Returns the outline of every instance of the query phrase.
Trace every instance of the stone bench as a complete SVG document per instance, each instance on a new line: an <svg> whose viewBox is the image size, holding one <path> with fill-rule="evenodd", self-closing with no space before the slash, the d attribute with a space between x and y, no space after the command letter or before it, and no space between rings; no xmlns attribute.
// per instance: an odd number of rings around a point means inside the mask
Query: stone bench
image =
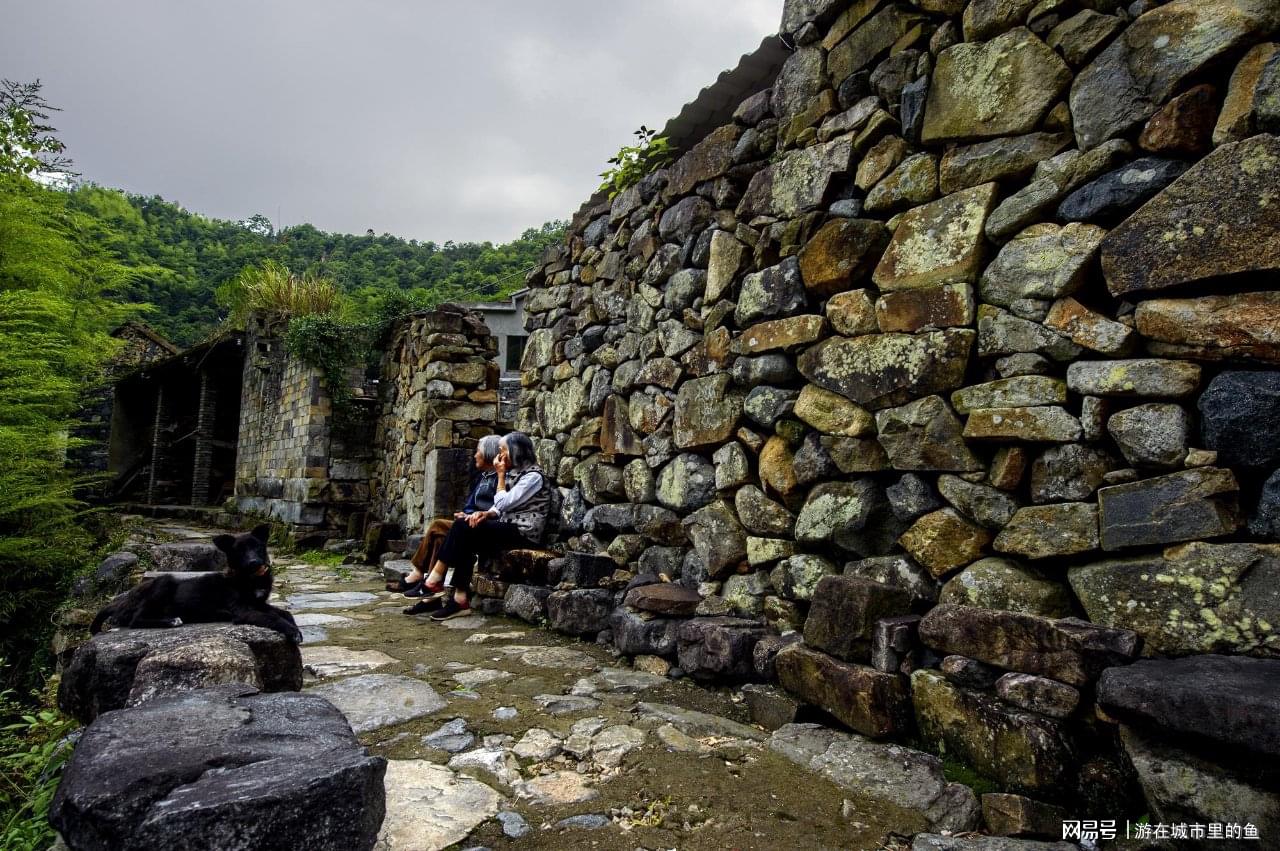
<svg viewBox="0 0 1280 851"><path fill-rule="evenodd" d="M63 711L87 724L103 713L171 693L226 683L248 684L267 692L296 691L302 687L302 666L299 648L279 633L261 627L221 623L187 625L171 629L122 629L101 633L77 649L62 676L58 694L58 705Z"/></svg>
<svg viewBox="0 0 1280 851"><path fill-rule="evenodd" d="M158 698L133 707L103 713L85 730L72 755L51 806L49 819L70 849L113 848L179 848L242 851L271 848L275 851L340 851L373 849L384 817L386 761L361 746L343 715L324 698L302 693L263 694L245 685L222 685Z"/></svg>

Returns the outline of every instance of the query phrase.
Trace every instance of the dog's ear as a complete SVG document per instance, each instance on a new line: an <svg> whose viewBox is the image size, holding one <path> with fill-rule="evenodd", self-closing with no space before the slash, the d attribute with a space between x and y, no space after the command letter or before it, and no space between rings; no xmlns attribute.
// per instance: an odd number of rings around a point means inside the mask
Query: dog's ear
<svg viewBox="0 0 1280 851"><path fill-rule="evenodd" d="M235 543L235 537L228 534L222 534L216 536L212 539L212 543L220 550L227 554L231 554Z"/></svg>
<svg viewBox="0 0 1280 851"><path fill-rule="evenodd" d="M269 541L271 530L271 526L268 524L260 524L251 531L252 536L265 544Z"/></svg>

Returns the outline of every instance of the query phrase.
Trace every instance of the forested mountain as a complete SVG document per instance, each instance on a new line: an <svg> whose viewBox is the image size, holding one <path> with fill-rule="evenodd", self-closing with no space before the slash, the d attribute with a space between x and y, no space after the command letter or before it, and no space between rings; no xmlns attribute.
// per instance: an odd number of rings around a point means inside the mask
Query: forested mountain
<svg viewBox="0 0 1280 851"><path fill-rule="evenodd" d="M204 337L226 314L218 299L220 289L225 299L227 284L243 269L273 259L297 273L310 272L333 278L347 295L354 310L372 309L393 292L406 304L425 306L445 301L472 300L505 295L523 286L523 273L534 265L544 246L562 236L564 222L552 222L527 230L521 237L507 244L418 242L384 234L380 236L326 233L306 223L275 231L262 215L241 222L206 218L156 196L135 196L87 184L69 192L69 207L84 214L95 230L91 238L138 274L126 290L129 301L149 303L155 308L145 319L180 345L188 345Z"/></svg>

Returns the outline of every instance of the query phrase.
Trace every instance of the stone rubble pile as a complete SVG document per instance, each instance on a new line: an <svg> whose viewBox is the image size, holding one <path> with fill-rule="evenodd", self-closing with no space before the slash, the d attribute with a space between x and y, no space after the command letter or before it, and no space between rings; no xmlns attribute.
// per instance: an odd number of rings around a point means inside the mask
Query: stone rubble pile
<svg viewBox="0 0 1280 851"><path fill-rule="evenodd" d="M914 740L968 764L1004 790L985 816L987 827L1050 820L1054 803L1098 817L1150 812L1178 820L1272 823L1280 802L1270 779L1203 770L1202 758L1239 769L1231 754L1185 755L1170 717L1133 708L1107 686L1148 665L1185 664L1194 677L1261 677L1280 644L1280 226L1280 5L1266 0L1027 0L787 0L781 33L795 48L770 88L752 95L674 162L612 198L593 197L530 277L518 428L534 435L541 464L561 487L567 553L478 587L487 607L613 645L626 656L659 657L695 679L776 682L783 690L752 692L777 721L789 721L785 700L815 706L867 739ZM1278 700L1266 689L1221 740L1245 751L1276 734ZM1190 794L1153 778L1175 761L1213 788L1231 782L1253 795ZM1172 699L1182 686L1152 675L1150 702Z"/></svg>

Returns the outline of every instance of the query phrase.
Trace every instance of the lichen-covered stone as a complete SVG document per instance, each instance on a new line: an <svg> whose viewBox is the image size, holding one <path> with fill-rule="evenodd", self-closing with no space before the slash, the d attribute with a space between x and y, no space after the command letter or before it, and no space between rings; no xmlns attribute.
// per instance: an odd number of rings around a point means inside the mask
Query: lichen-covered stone
<svg viewBox="0 0 1280 851"><path fill-rule="evenodd" d="M1194 392L1199 387L1201 370L1198 365L1181 361L1148 358L1139 359L1104 361L1079 361L1070 365L1067 371L1067 386L1072 391L1084 395L1108 397L1179 398Z"/></svg>
<svg viewBox="0 0 1280 851"><path fill-rule="evenodd" d="M965 414L977 409L1016 408L1045 405L1061 405L1067 402L1067 387L1063 380L1045 376L1027 375L1007 378L966 387L951 393L951 402L958 413Z"/></svg>
<svg viewBox="0 0 1280 851"><path fill-rule="evenodd" d="M1046 405L1031 407L1009 407L970 410L963 433L965 438L984 439L998 439L1034 442L1070 442L1078 440L1083 436L1079 420L1060 407Z"/></svg>
<svg viewBox="0 0 1280 851"><path fill-rule="evenodd" d="M899 588L905 591L911 596L919 610L926 608L938 599L938 584L931 574L907 556L899 554L867 558L845 564L844 574Z"/></svg>
<svg viewBox="0 0 1280 851"><path fill-rule="evenodd" d="M1048 133L1041 132L1010 138L1004 138L953 147L943 155L939 167L940 190L946 194L993 181L1012 180L1028 176L1038 163L1058 153L1070 143L1070 136L1064 133Z"/></svg>
<svg viewBox="0 0 1280 851"><path fill-rule="evenodd" d="M913 333L929 329L970 326L973 322L976 307L972 285L966 284L945 284L937 286L896 291L883 294L875 302L875 319L880 331Z"/></svg>
<svg viewBox="0 0 1280 851"><path fill-rule="evenodd" d="M824 434L859 437L875 432L875 420L869 412L840 395L814 385L804 385L795 401L794 415Z"/></svg>
<svg viewBox="0 0 1280 851"><path fill-rule="evenodd" d="M975 334L969 329L947 329L915 335L897 334L870 335L852 338L833 336L805 351L798 360L799 371L813 384L838 393L867 408L878 409L905 403L911 399L958 388L962 383Z"/></svg>
<svg viewBox="0 0 1280 851"><path fill-rule="evenodd" d="M798 262L795 258L789 258L781 263L757 273L748 274L743 280L734 316L739 326L745 326L762 319L796 314L805 306L805 293Z"/></svg>
<svg viewBox="0 0 1280 851"><path fill-rule="evenodd" d="M729 505L720 499L686 517L682 523L697 555L705 567L709 578L717 578L734 569L746 554L746 535Z"/></svg>
<svg viewBox="0 0 1280 851"><path fill-rule="evenodd" d="M827 330L827 323L824 317L816 315L804 315L761 322L746 328L733 344L733 352L750 355L780 350L789 351L813 343L822 337Z"/></svg>
<svg viewBox="0 0 1280 851"><path fill-rule="evenodd" d="M1221 146L1107 235L1101 250L1102 267L1110 292L1116 296L1155 291L1236 274L1280 271L1280 222L1269 199L1273 188L1280 180L1280 137L1260 135L1242 142ZM1161 8L1186 5L1179 1Z"/></svg>
<svg viewBox="0 0 1280 851"><path fill-rule="evenodd" d="M1018 502L1011 496L1000 490L985 484L970 482L952 474L944 474L938 478L938 489L944 498L964 516L989 529L1000 529L1009 522L1018 507Z"/></svg>
<svg viewBox="0 0 1280 851"><path fill-rule="evenodd" d="M1145 653L1172 656L1205 653L1227 653L1266 656L1280 656L1280 554L1280 546L1242 543L1216 544L1197 542L1166 548L1163 553L1102 561L1070 569L1068 577L1092 622L1133 630L1144 638Z"/></svg>
<svg viewBox="0 0 1280 851"><path fill-rule="evenodd" d="M978 354L985 357L1023 353L1036 354L1059 362L1071 360L1079 355L1082 349L1066 337L1037 322L1017 316L996 306L984 304L978 308Z"/></svg>
<svg viewBox="0 0 1280 851"><path fill-rule="evenodd" d="M1133 329L1086 307L1073 298L1067 297L1054 302L1044 321L1045 326L1061 334L1081 346L1107 355L1123 355L1131 351L1134 338Z"/></svg>
<svg viewBox="0 0 1280 851"><path fill-rule="evenodd" d="M1032 506L1020 508L1009 523L996 538L993 546L996 551L1035 559L1076 554L1095 550L1099 544L1098 507L1092 504L1075 502Z"/></svg>
<svg viewBox="0 0 1280 851"><path fill-rule="evenodd" d="M881 9L854 29L847 37L829 47L828 70L833 80L838 82L863 69L878 56L889 51L895 43L923 21L923 16L905 6L893 5ZM855 9L866 4L854 4Z"/></svg>
<svg viewBox="0 0 1280 851"><path fill-rule="evenodd" d="M1166 403L1147 403L1117 412L1108 419L1106 429L1127 461L1135 467L1178 468L1187 454L1191 424L1188 413L1182 406Z"/></svg>
<svg viewBox="0 0 1280 851"><path fill-rule="evenodd" d="M1048 448L1036 458L1031 468L1030 489L1032 502L1041 503L1088 500L1105 480L1105 475L1117 466L1114 460L1103 450L1077 443L1069 443Z"/></svg>
<svg viewBox="0 0 1280 851"><path fill-rule="evenodd" d="M906 679L900 675L878 671L868 666L840 661L828 655L799 644L793 644L780 651L774 663L782 686L805 701L820 707L854 730L872 738L882 738L894 735L906 729L910 723L911 704Z"/></svg>
<svg viewBox="0 0 1280 851"><path fill-rule="evenodd" d="M1072 714L1080 704L1081 696L1078 689L1051 679L1023 673L1009 673L1000 677L996 684L997 695L1005 702L1021 709L1054 718L1065 718Z"/></svg>
<svg viewBox="0 0 1280 851"><path fill-rule="evenodd" d="M962 439L960 422L940 396L930 396L905 405L876 412L876 421L879 441L887 453L894 468L901 470L938 470L960 472L970 472L982 469L982 464L972 453Z"/></svg>
<svg viewBox="0 0 1280 851"><path fill-rule="evenodd" d="M1200 84L1175 97L1166 104L1148 121L1139 138L1139 146L1145 151L1160 154L1198 157L1210 150L1215 120L1218 116L1218 90L1210 84Z"/></svg>
<svg viewBox="0 0 1280 851"><path fill-rule="evenodd" d="M1167 544L1230 534L1242 525L1238 507L1238 485L1234 474L1228 469L1203 467L1130 483L1101 488L1098 492L1098 507L1101 545L1106 551L1135 546Z"/></svg>
<svg viewBox="0 0 1280 851"><path fill-rule="evenodd" d="M920 517L898 539L899 543L915 560L926 568L936 577L940 577L977 559L991 539L989 532L967 520L952 508L944 508Z"/></svg>
<svg viewBox="0 0 1280 851"><path fill-rule="evenodd" d="M683 453L667 464L658 474L656 486L656 498L660 504L675 511L689 512L708 504L715 496L715 474L713 466L701 456L693 453Z"/></svg>
<svg viewBox="0 0 1280 851"><path fill-rule="evenodd" d="M1138 331L1147 342L1147 347L1153 354L1201 360L1254 360L1280 365L1280 292L1256 292L1182 299L1150 299L1139 303L1134 317Z"/></svg>
<svg viewBox="0 0 1280 851"><path fill-rule="evenodd" d="M740 523L752 534L766 536L782 536L791 534L795 526L796 520L795 516L783 506L767 497L758 487L749 484L739 489L734 496L736 510Z"/></svg>
<svg viewBox="0 0 1280 851"><path fill-rule="evenodd" d="M817 485L810 492L796 520L795 529L796 539L803 543L821 543L832 541L842 531L859 531L865 525L878 495L875 485L868 479L860 479L853 482L828 482Z"/></svg>
<svg viewBox="0 0 1280 851"><path fill-rule="evenodd" d="M791 152L778 162L765 168L754 175L737 208L738 216L744 219L763 214L789 218L821 206L829 184L835 175L850 171L853 153L852 142L849 138L840 138L824 144L815 145Z"/></svg>
<svg viewBox="0 0 1280 851"><path fill-rule="evenodd" d="M877 329L877 320L873 304L866 291L860 289L836 294L827 300L826 315L836 333L851 337L875 333Z"/></svg>
<svg viewBox="0 0 1280 851"><path fill-rule="evenodd" d="M1156 157L1145 157L1099 177L1069 194L1058 207L1058 218L1072 222L1116 222L1172 183L1187 170L1188 165L1180 160Z"/></svg>
<svg viewBox="0 0 1280 851"><path fill-rule="evenodd" d="M881 222L869 219L849 218L835 218L823 225L805 245L798 255L800 271L805 287L817 296L830 295L850 289L868 278L888 243L890 234Z"/></svg>
<svg viewBox="0 0 1280 851"><path fill-rule="evenodd" d="M1280 10L1266 0L1174 0L1142 15L1077 76L1071 90L1070 105L1079 147L1084 151L1125 133L1150 117L1183 83L1213 61L1280 28Z"/></svg>
<svg viewBox="0 0 1280 851"><path fill-rule="evenodd" d="M883 292L953 283L972 283L976 281L983 257L983 234L987 218L995 203L997 188L995 183L987 183L954 193L903 214L889 244L873 274L873 279Z"/></svg>
<svg viewBox="0 0 1280 851"><path fill-rule="evenodd" d="M970 764L1005 787L1032 794L1058 791L1065 779L1070 777L1076 764L1066 731L1056 721L1006 706L997 699L953 685L936 671L920 670L912 674L911 681L916 720L923 738L930 745Z"/></svg>
<svg viewBox="0 0 1280 851"><path fill-rule="evenodd" d="M1106 668L1127 663L1137 656L1141 640L1134 631L1097 626L1074 618L1052 619L1036 615L948 604L942 604L929 611L920 624L920 637L925 644L941 652L966 656L1004 669L1044 676L1076 686L1089 685Z"/></svg>
<svg viewBox="0 0 1280 851"><path fill-rule="evenodd" d="M939 595L939 602L1033 614L1051 618L1066 617L1072 614L1072 600L1067 586L1029 569L1013 560L1000 557L988 557L975 562L946 582Z"/></svg>
<svg viewBox="0 0 1280 851"><path fill-rule="evenodd" d="M770 582L778 592L788 598L798 600L810 600L820 580L825 576L836 574L838 569L829 560L815 555L802 553L793 555L782 561L770 574Z"/></svg>
<svg viewBox="0 0 1280 851"><path fill-rule="evenodd" d="M1052 300L1076 292L1082 284L1106 232L1102 228L1073 222L1067 225L1039 224L1024 230L1003 246L995 260L984 270L979 286L979 294L985 302L1008 307L1020 299Z"/></svg>
<svg viewBox="0 0 1280 851"><path fill-rule="evenodd" d="M730 376L722 373L701 378L691 379L682 384L676 398L673 436L676 447L680 449L697 448L721 443L732 436L742 410L742 397L729 391Z"/></svg>
<svg viewBox="0 0 1280 851"><path fill-rule="evenodd" d="M933 154L914 154L904 160L869 191L864 202L864 210L884 215L904 210L933 200L938 194L938 160Z"/></svg>
<svg viewBox="0 0 1280 851"><path fill-rule="evenodd" d="M1040 119L1064 92L1071 80L1070 70L1058 55L1027 29L1019 27L986 42L958 44L943 51L938 57L926 104L922 138L925 143L974 140L1027 133L1035 129Z"/></svg>

